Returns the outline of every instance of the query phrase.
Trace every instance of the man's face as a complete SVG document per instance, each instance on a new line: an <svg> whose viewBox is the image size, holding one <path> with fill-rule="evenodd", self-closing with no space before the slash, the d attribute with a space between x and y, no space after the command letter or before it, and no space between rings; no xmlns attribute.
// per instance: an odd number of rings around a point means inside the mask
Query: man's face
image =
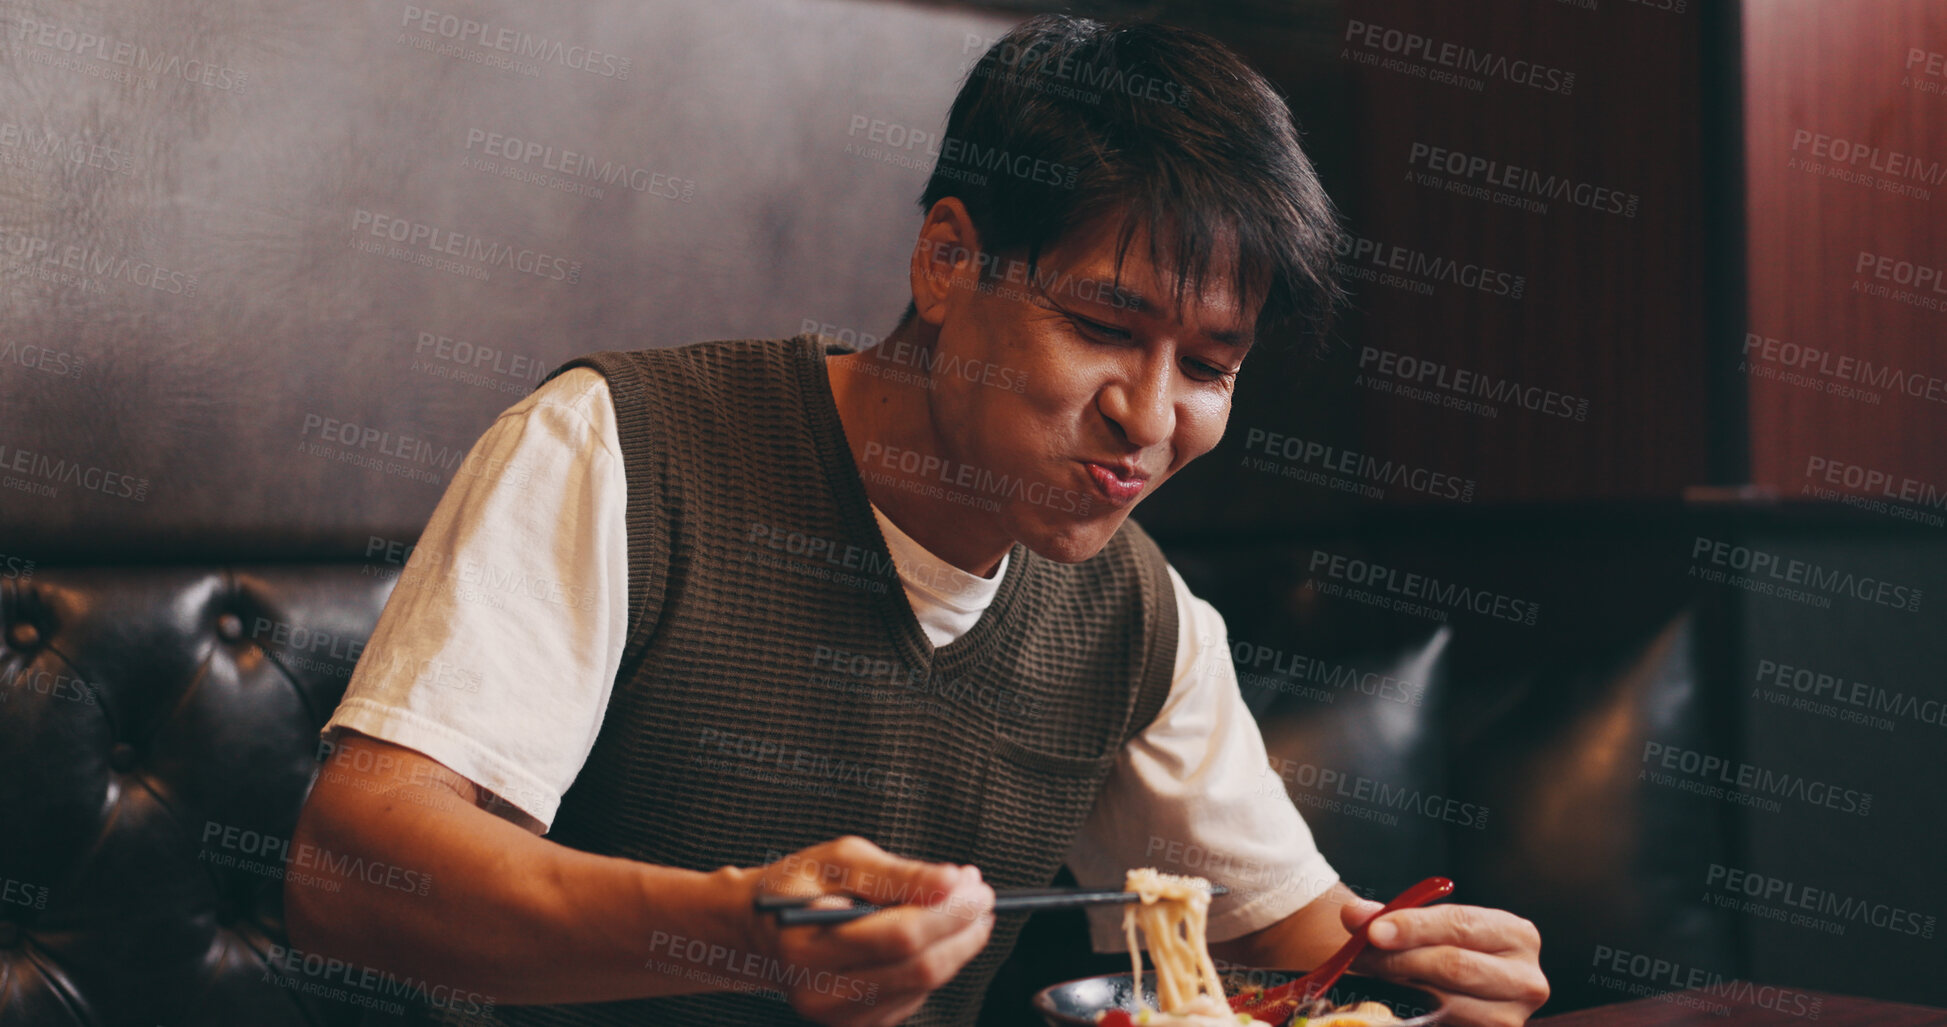
<svg viewBox="0 0 1947 1027"><path fill-rule="evenodd" d="M1023 262L998 258L999 279L982 279L973 260L927 262L934 303L921 303L921 317L939 328L931 409L949 474L977 476L966 494L999 502L1000 528L1042 556L1066 563L1098 553L1136 504L1186 464L1216 446L1225 429L1238 369L1250 345L1255 310L1241 310L1221 264L1204 277L1202 296L1185 293L1181 310L1174 308L1174 274L1149 262L1145 236L1139 231L1125 253L1119 280L1115 271L1117 220L1107 217L1073 233L1045 252L1031 275ZM931 253L944 257L940 237L971 229L947 226L931 239ZM921 241L925 251L937 219L930 216Z"/></svg>

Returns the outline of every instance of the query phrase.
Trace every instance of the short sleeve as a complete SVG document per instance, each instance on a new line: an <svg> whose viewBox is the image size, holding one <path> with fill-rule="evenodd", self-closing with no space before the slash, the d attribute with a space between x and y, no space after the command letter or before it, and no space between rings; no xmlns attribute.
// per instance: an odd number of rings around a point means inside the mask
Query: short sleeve
<svg viewBox="0 0 1947 1027"><path fill-rule="evenodd" d="M461 462L419 540L407 554L380 553L366 569L398 579L338 708L321 732L327 742L343 727L424 753L499 796L545 829L589 754L605 714L623 648L627 616L626 489L612 404L600 373L577 367L551 380L499 416Z"/></svg>
<svg viewBox="0 0 1947 1027"><path fill-rule="evenodd" d="M1208 931L1210 941L1228 940L1270 926L1324 894L1340 877L1316 848L1311 832L1276 776L1270 773L1261 733L1239 691L1222 616L1208 603L1194 596L1172 566L1169 571L1178 607L1178 652L1170 694L1152 724L1125 747L1098 803L1069 852L1068 864L1080 883L1091 886L1119 884L1129 868L1154 867L1164 872L1204 877L1232 891L1212 903ZM1091 907L1089 914L1092 947L1099 952L1127 951L1118 907Z"/></svg>

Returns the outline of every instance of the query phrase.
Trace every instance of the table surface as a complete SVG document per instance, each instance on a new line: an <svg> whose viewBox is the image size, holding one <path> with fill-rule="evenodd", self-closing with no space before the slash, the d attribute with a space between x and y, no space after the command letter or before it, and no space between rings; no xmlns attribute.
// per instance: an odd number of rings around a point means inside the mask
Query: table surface
<svg viewBox="0 0 1947 1027"><path fill-rule="evenodd" d="M1918 1027L1947 1024L1947 1010L1871 999L1804 991L1792 992L1816 1001L1816 1007L1798 1003L1780 1004L1771 992L1746 991L1710 993L1699 989L1672 993L1532 1020L1539 1027L1758 1027L1789 1025L1808 1027Z"/></svg>

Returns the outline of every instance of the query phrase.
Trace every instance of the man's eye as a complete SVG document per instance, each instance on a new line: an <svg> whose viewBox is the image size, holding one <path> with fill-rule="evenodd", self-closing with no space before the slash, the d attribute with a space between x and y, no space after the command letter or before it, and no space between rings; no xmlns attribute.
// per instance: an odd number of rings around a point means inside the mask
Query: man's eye
<svg viewBox="0 0 1947 1027"><path fill-rule="evenodd" d="M1228 369L1212 365L1201 361L1191 360L1186 362L1192 376L1203 381L1218 381L1228 378L1234 373Z"/></svg>
<svg viewBox="0 0 1947 1027"><path fill-rule="evenodd" d="M1116 341L1125 341L1133 337L1131 333L1122 329L1081 318L1071 317L1069 321L1085 334L1099 338Z"/></svg>

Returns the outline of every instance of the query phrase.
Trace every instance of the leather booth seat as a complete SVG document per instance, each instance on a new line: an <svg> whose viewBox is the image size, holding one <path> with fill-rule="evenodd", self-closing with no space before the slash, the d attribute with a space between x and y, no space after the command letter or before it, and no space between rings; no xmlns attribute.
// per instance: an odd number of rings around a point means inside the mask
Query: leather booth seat
<svg viewBox="0 0 1947 1027"><path fill-rule="evenodd" d="M1686 866L1731 844L1728 813L1635 781L1645 738L1721 751L1723 740L1697 740L1714 720L1697 685L1709 655L1698 626L1712 614L1642 553L1672 551L1666 542L1541 544L1511 537L1500 541L1423 539L1171 551L1191 586L1225 613L1246 696L1261 720L1279 783L1300 803L1323 851L1356 890L1383 897L1433 872L1460 882L1455 899L1513 909L1538 921L1560 1008L1620 999L1577 982L1594 945L1630 948L1735 971L1735 947L1723 923L1687 905ZM282 949L281 882L293 827L319 754L314 735L336 705L391 585L357 562L240 568L38 567L2 583L0 675L0 881L0 1024L317 1024L354 1022L366 1013L341 992L311 993L267 969ZM1539 602L1536 626L1458 615L1445 624L1401 616L1321 589L1314 553L1327 551L1469 579ZM1091 956L1078 914L1037 916L989 998L987 1023L1023 1023L1027 996L1051 981L1127 966L1122 957Z"/></svg>
<svg viewBox="0 0 1947 1027"><path fill-rule="evenodd" d="M0 589L0 825L0 874L8 901L0 902L0 1023L25 1025L98 1024L325 1024L353 1022L358 1010L280 984L267 962L284 943L281 909L285 856L317 756L316 734L337 703L392 585L357 565L232 568L23 568Z"/></svg>

